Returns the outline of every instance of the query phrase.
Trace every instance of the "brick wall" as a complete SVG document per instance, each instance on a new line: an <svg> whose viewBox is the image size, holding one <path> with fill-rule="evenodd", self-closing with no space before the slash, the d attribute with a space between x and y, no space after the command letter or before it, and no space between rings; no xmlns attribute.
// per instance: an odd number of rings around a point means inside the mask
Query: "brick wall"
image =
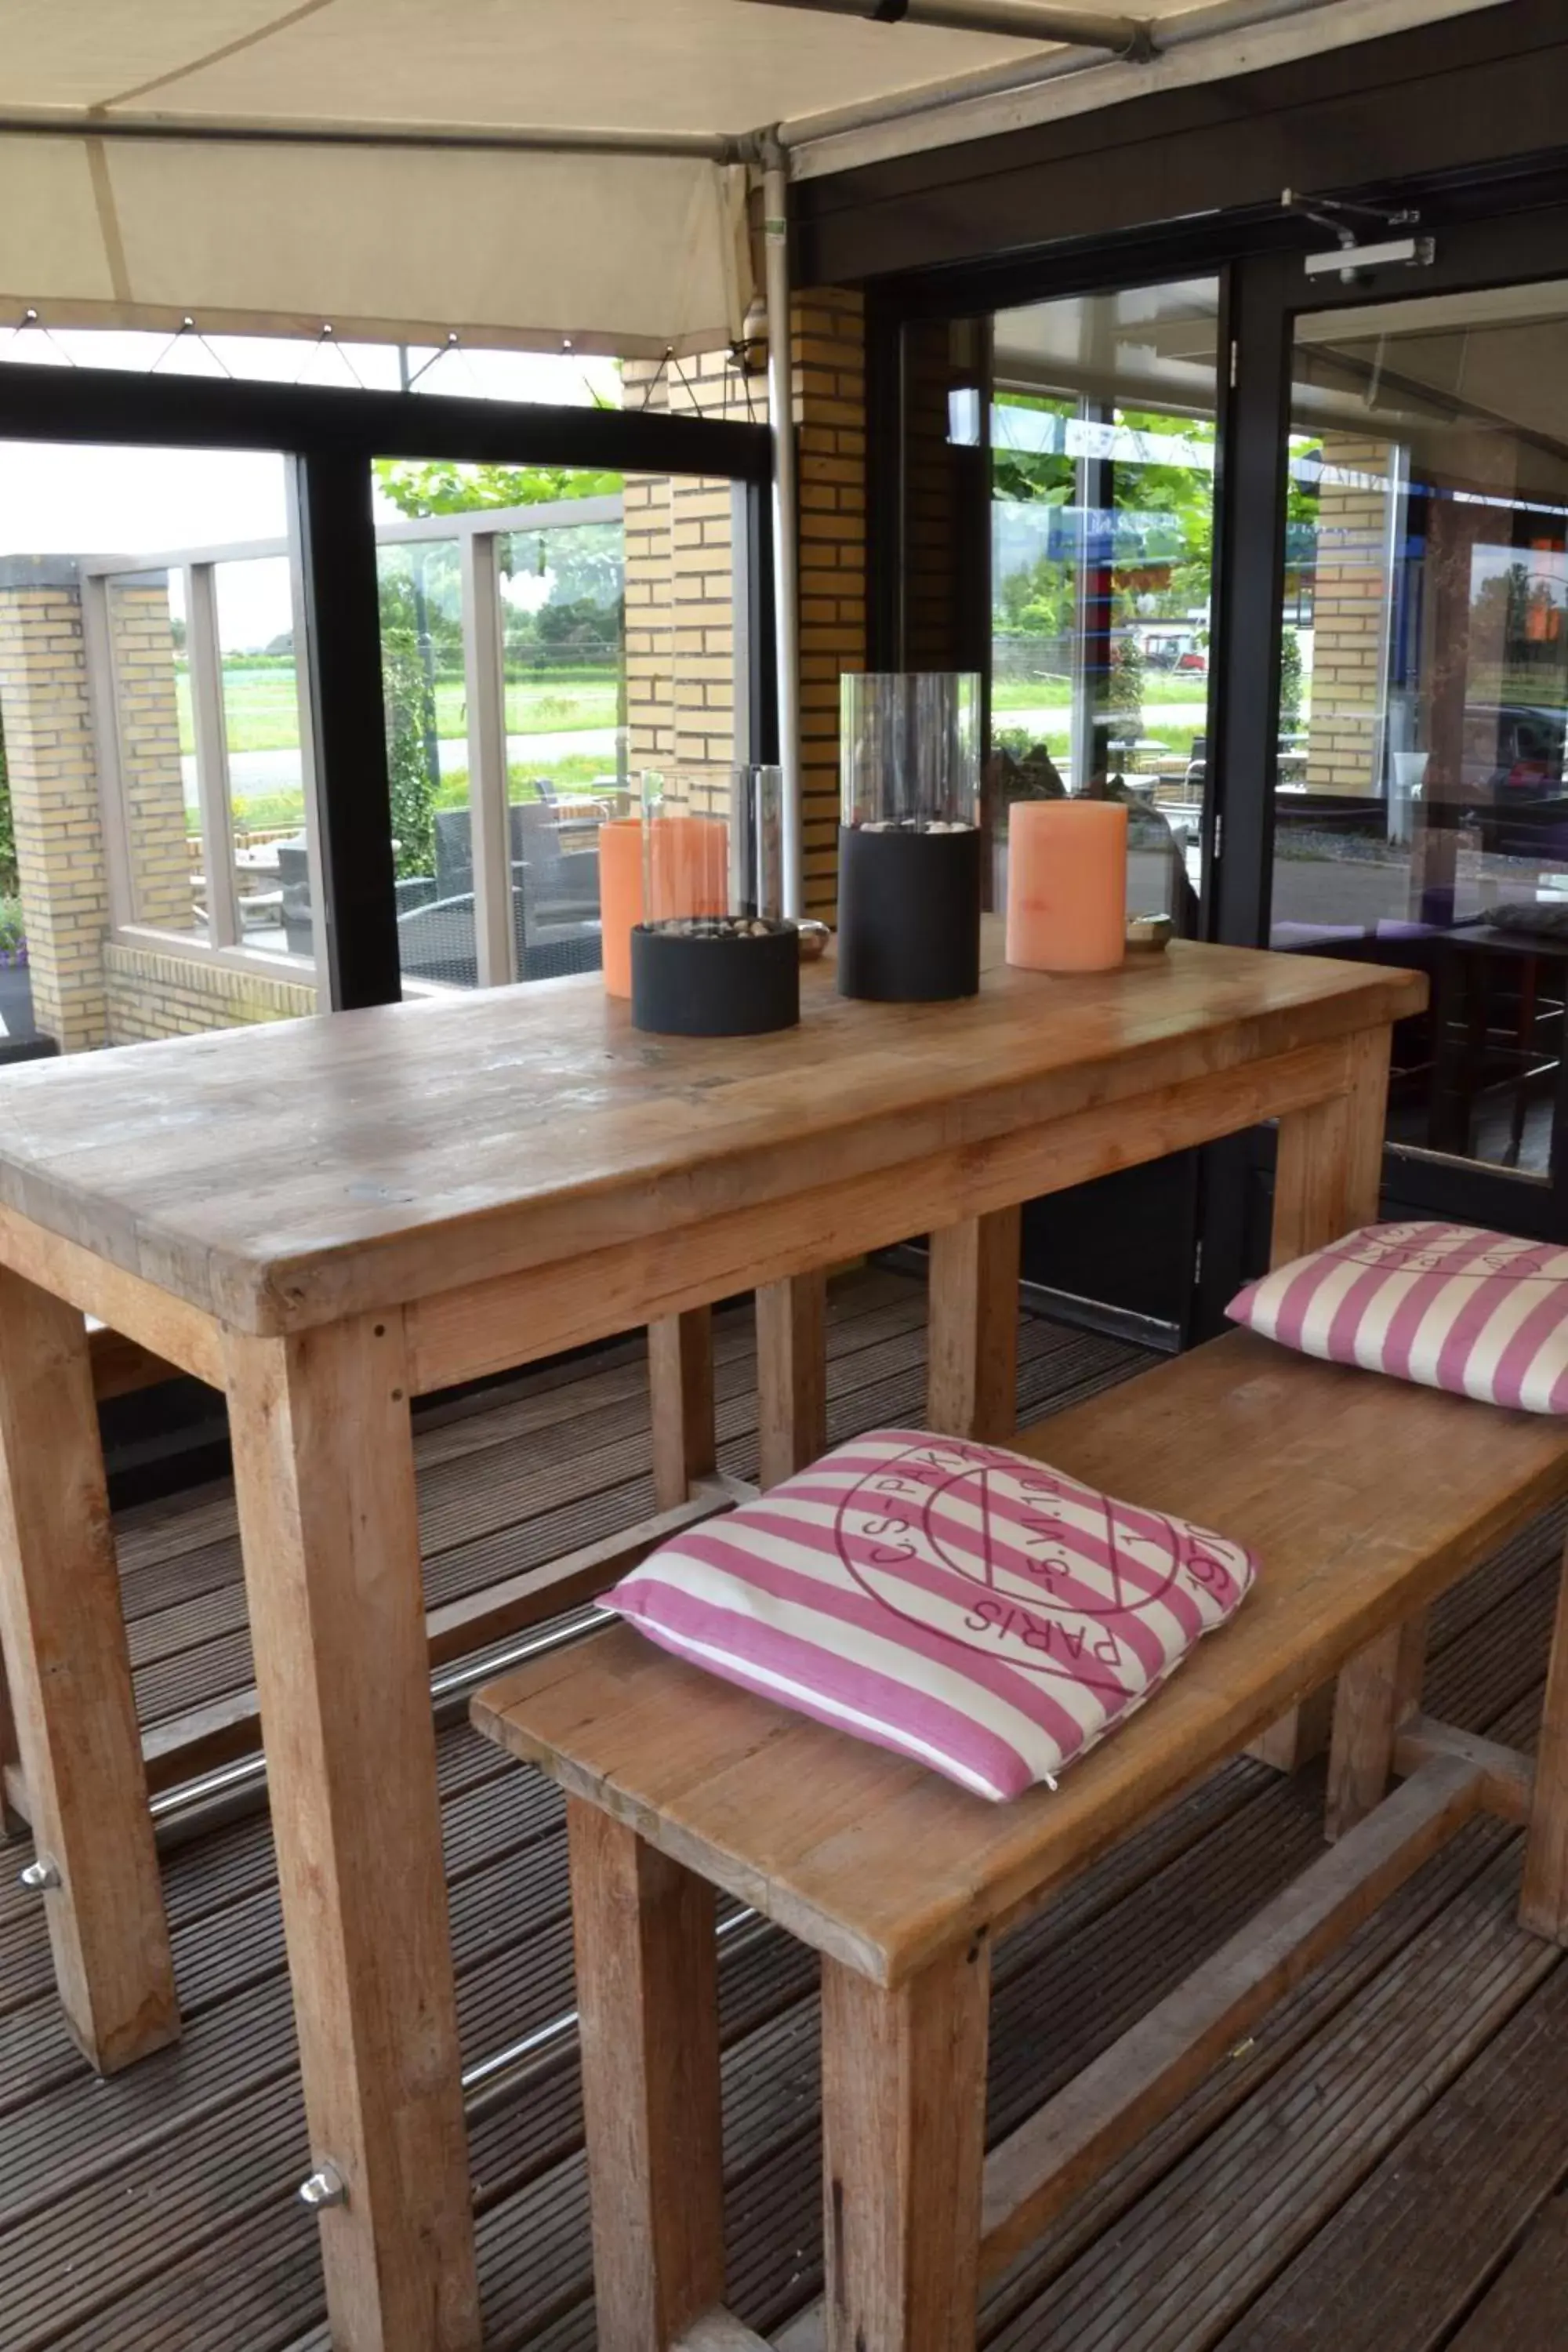
<svg viewBox="0 0 1568 2352"><path fill-rule="evenodd" d="M106 598L113 675L117 754L125 808L132 895L136 920L153 928L189 931L195 914L181 761L174 646L167 583L160 579L110 583Z"/></svg>
<svg viewBox="0 0 1568 2352"><path fill-rule="evenodd" d="M300 1016L316 1011L316 992L311 984L195 961L179 954L109 941L103 946L107 1042L116 1045Z"/></svg>
<svg viewBox="0 0 1568 2352"><path fill-rule="evenodd" d="M8 559L0 567L0 723L4 724L21 890L27 925L31 987L37 1026L64 1051L86 1050L105 1042L102 943L109 920L108 886L98 797L96 744L89 702L79 595L73 564L60 560Z"/></svg>
<svg viewBox="0 0 1568 2352"><path fill-rule="evenodd" d="M798 452L804 856L807 908L832 917L837 880L838 677L866 662L865 487L866 454L863 304L858 294L824 289L797 295L792 315L792 362ZM632 478L626 485L627 699L631 766L729 764L746 755L737 740L731 495L729 483ZM765 383L738 369L725 352L665 367L632 362L626 370L629 403L756 422L766 417Z"/></svg>
<svg viewBox="0 0 1568 2352"><path fill-rule="evenodd" d="M832 919L837 901L838 795L838 680L842 672L864 670L867 656L865 341L863 299L840 289L801 293L793 312L792 353L799 457L800 507L801 681L805 901L808 911Z"/></svg>
<svg viewBox="0 0 1568 2352"><path fill-rule="evenodd" d="M1322 481L1320 490L1307 780L1310 791L1375 797L1382 790L1387 618L1390 588L1387 557L1391 500L1398 492L1390 477L1391 451L1386 440L1328 432L1323 439L1322 461L1353 478L1346 481Z"/></svg>

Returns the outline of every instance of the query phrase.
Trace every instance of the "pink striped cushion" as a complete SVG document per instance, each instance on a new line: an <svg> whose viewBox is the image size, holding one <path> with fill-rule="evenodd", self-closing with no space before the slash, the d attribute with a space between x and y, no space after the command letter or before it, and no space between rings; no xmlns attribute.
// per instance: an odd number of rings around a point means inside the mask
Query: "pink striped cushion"
<svg viewBox="0 0 1568 2352"><path fill-rule="evenodd" d="M1053 1776L1155 1690L1200 1636L1224 1622L1249 1590L1257 1563L1245 1549L1179 1520L1112 1500L1038 1462L996 1448L895 1428L856 1438L742 1508L684 1533L647 1559L608 1594L606 1603L669 1651L802 1713L910 1757L989 1799L1005 1799Z"/></svg>
<svg viewBox="0 0 1568 2352"><path fill-rule="evenodd" d="M1568 1412L1568 1249L1459 1224L1415 1222L1369 1225L1278 1269L1239 1294L1226 1311L1232 1319L1308 1355L1386 1373L1492 1403L1543 1413Z"/></svg>

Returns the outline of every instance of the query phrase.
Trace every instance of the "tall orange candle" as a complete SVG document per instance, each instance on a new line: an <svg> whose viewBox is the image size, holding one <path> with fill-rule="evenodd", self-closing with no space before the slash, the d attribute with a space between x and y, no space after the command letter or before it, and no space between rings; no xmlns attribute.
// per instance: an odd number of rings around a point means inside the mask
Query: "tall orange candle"
<svg viewBox="0 0 1568 2352"><path fill-rule="evenodd" d="M685 915L721 914L727 910L728 826L721 818L672 814L649 820L650 880L654 903L647 911L659 920ZM638 818L609 820L598 827L598 866L604 987L609 995L631 997L630 931L645 919L644 822Z"/></svg>
<svg viewBox="0 0 1568 2352"><path fill-rule="evenodd" d="M643 889L640 921L665 922L691 916L725 914L729 909L729 826L724 818L704 814L673 814L644 816Z"/></svg>
<svg viewBox="0 0 1568 2352"><path fill-rule="evenodd" d="M1027 969L1063 972L1111 970L1122 962L1125 947L1128 814L1125 805L1100 801L1015 802L1009 810L1006 961Z"/></svg>
<svg viewBox="0 0 1568 2352"><path fill-rule="evenodd" d="M607 821L598 827L598 868L604 986L609 995L628 999L631 995L630 932L642 917L642 824L639 817Z"/></svg>

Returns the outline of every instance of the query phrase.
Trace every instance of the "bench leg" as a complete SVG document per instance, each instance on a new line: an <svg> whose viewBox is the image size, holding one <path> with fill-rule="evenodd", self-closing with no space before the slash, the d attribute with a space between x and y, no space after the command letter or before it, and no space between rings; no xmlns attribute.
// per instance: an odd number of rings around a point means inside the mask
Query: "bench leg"
<svg viewBox="0 0 1568 2352"><path fill-rule="evenodd" d="M54 1863L59 1882L44 1895L57 1983L67 2027L99 2072L110 2074L176 2040L180 2030L171 1952L147 1792L85 1326L80 1313L14 1274L0 1269L0 1646L7 1664L16 1744L25 1778L38 1858Z"/></svg>
<svg viewBox="0 0 1568 2352"><path fill-rule="evenodd" d="M825 1451L826 1441L826 1271L818 1271L763 1286L755 1293L760 1422L759 1486L765 1491L810 1464Z"/></svg>
<svg viewBox="0 0 1568 2352"><path fill-rule="evenodd" d="M1559 1595L1534 1775L1532 1801L1527 1837L1520 1917L1521 1926L1560 1945L1568 1946L1568 1559L1566 1555Z"/></svg>
<svg viewBox="0 0 1568 2352"><path fill-rule="evenodd" d="M836 1961L824 1959L822 1975L826 2352L972 2352L975 2340L984 2152L990 1972L988 1942L983 1937L943 1956L895 1990L881 1989Z"/></svg>
<svg viewBox="0 0 1568 2352"><path fill-rule="evenodd" d="M1270 1264L1276 1268L1378 1217L1392 1031L1385 1025L1348 1041L1349 1083L1344 1093L1281 1118L1279 1121ZM1308 1697L1267 1731L1247 1751L1258 1760L1289 1772L1314 1758L1329 1744L1333 1710L1332 1685Z"/></svg>
<svg viewBox="0 0 1568 2352"><path fill-rule="evenodd" d="M1342 1669L1337 1688L1329 1771L1326 1834L1332 1842L1352 1829L1383 1801L1392 1778L1394 1748L1400 1727L1419 1708L1425 1670L1427 1622L1424 1611L1379 1637Z"/></svg>
<svg viewBox="0 0 1568 2352"><path fill-rule="evenodd" d="M1016 1206L934 1231L930 1237L927 1418L932 1430L952 1435L1003 1444L1016 1434L1021 1212Z"/></svg>
<svg viewBox="0 0 1568 2352"><path fill-rule="evenodd" d="M584 1800L569 1800L567 1809L586 2142L592 2210L597 2333L603 2352L665 2352L695 2318L721 2302L724 2279L721 2118L714 1896L712 1888Z"/></svg>
<svg viewBox="0 0 1568 2352"><path fill-rule="evenodd" d="M716 1469L716 1448L710 1307L706 1307L656 1320L647 1329L655 1499L659 1511L676 1507L689 1500L694 1481Z"/></svg>

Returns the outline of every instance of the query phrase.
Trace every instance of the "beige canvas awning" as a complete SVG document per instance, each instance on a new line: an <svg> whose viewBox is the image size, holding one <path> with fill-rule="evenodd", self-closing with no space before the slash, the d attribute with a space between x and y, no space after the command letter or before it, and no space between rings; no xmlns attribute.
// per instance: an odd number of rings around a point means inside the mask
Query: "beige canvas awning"
<svg viewBox="0 0 1568 2352"><path fill-rule="evenodd" d="M1270 60L1235 27L1265 17L1288 55L1495 2L1489 0L1151 0L1134 6L1173 43L1148 65L978 32L734 0L5 0L0 6L0 326L32 307L50 324L199 325L226 331L319 332L431 343L444 340L641 353L711 347L737 334L752 292L745 211L748 133L783 124L796 171L817 172L900 145L984 132L1000 105L1008 123Z"/></svg>

